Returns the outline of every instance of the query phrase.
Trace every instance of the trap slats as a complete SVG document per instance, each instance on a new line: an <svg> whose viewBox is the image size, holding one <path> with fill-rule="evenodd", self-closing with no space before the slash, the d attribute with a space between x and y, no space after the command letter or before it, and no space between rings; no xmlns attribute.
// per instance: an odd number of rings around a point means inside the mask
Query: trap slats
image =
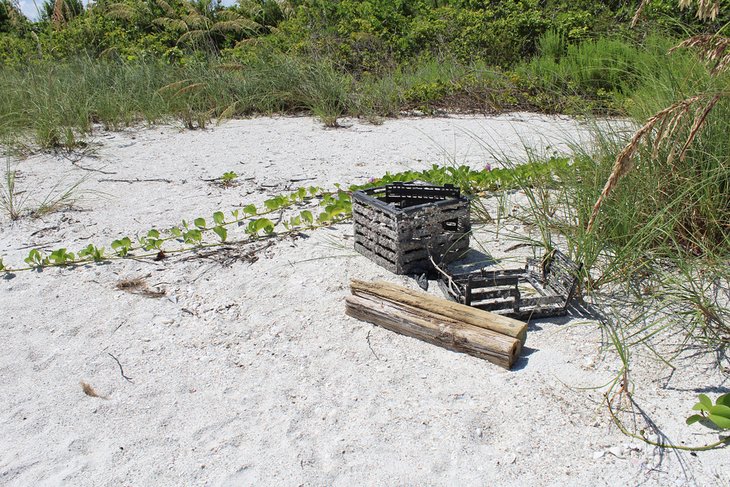
<svg viewBox="0 0 730 487"><path fill-rule="evenodd" d="M379 245L387 248L395 252L400 249L404 252L422 248L423 244L420 240L402 241L400 242L393 238L388 234L363 233L358 230L356 234L357 240L361 242L365 240L373 245Z"/></svg>
<svg viewBox="0 0 730 487"><path fill-rule="evenodd" d="M474 277L470 276L465 280L463 279L457 279L460 281L468 281L472 289L476 288L507 285L517 285L523 274L518 275L505 275L483 276Z"/></svg>
<svg viewBox="0 0 730 487"><path fill-rule="evenodd" d="M392 265L393 257L386 257L374 251L370 248L365 247L361 244L355 241L354 247L356 251L362 254L367 256L370 260L383 267L389 268L388 266Z"/></svg>
<svg viewBox="0 0 730 487"><path fill-rule="evenodd" d="M441 273L439 284L446 295L457 302L518 319L528 319L564 315L577 287L579 273L582 266L574 263L562 252L555 250L540 259L528 259L525 268L489 271L483 268L472 272L464 272L457 269L438 269ZM527 295L520 291L520 286L529 287ZM534 296L529 290L534 290Z"/></svg>
<svg viewBox="0 0 730 487"><path fill-rule="evenodd" d="M406 274L428 272L432 267L430 257L439 262L451 262L468 248L470 227L469 200L461 195L459 189L451 186L439 186L416 183L394 183L383 186L354 192L352 197L355 244L355 249L375 262L397 274Z"/></svg>
<svg viewBox="0 0 730 487"><path fill-rule="evenodd" d="M505 315L506 317L507 313L505 311L509 310L513 310L515 301L513 300L496 300L480 303L476 303L472 302L470 306L481 309L486 311L490 311Z"/></svg>
<svg viewBox="0 0 730 487"><path fill-rule="evenodd" d="M417 214L429 209L437 209L439 213L446 215L459 212L463 208L458 200L453 200L433 201L429 203L423 203L423 200L404 200L403 203L412 202L412 205L404 204L401 208L405 214L410 215ZM433 213L437 213L434 210Z"/></svg>
<svg viewBox="0 0 730 487"><path fill-rule="evenodd" d="M522 298L520 305L520 309L523 309L538 306L549 305L553 305L557 304L562 306L565 302L565 298L562 296L541 296L537 297L530 297Z"/></svg>
<svg viewBox="0 0 730 487"><path fill-rule="evenodd" d="M464 303L469 304L476 302L500 298L514 298L519 296L519 292L515 287L510 287L505 289L500 289L489 291L476 292L472 290L470 297L471 299L471 303Z"/></svg>

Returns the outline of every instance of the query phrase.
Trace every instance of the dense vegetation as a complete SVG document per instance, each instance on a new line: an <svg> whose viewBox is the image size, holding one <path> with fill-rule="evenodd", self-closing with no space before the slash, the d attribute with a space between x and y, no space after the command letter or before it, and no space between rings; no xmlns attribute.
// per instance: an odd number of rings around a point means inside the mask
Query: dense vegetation
<svg viewBox="0 0 730 487"><path fill-rule="evenodd" d="M680 37L724 30L730 19L730 0L720 2L715 16L696 10L709 2L680 2L690 7L677 10L675 0L653 0L642 2L642 16L637 25L630 25L639 2L614 1L514 0L487 1L473 0L242 0L228 8L212 0L100 0L84 8L79 0L48 0L41 5L38 22L29 21L11 0L0 0L0 136L7 146L18 148L72 148L99 123L111 129L140 121L155 122L176 118L191 128L203 126L212 119L275 112L310 112L332 127L342 115L362 116L374 122L410 109L432 114L441 109L489 112L518 108L567 113L609 112L645 120L664 107L692 96L718 97L702 121L704 129L666 175L667 164L656 164L658 154L672 159L676 149L655 147L640 171L628 176L605 206L598 230L602 240L631 247L637 256L646 249L668 245L700 255L727 251L729 235L727 144L728 76L721 71L712 74L688 48L668 54ZM590 204L612 170L611 163L621 148L611 137L605 137L604 154L588 166L589 174L578 175L579 186L570 190L579 229L587 227ZM577 242L587 262L595 261L604 246ZM635 246L637 236L659 220L664 226ZM680 140L695 129L677 122L672 134ZM688 193L701 197L696 205L683 203ZM658 192L653 189L654 179L664 182ZM685 110L702 110L700 103Z"/></svg>
<svg viewBox="0 0 730 487"><path fill-rule="evenodd" d="M664 107L696 95L715 100L703 120L704 132L695 138L693 128L677 123L672 135L696 139L666 175L666 164L655 164L661 148L655 146L641 173L630 175L604 210L604 239L616 243L631 241L659 214L669 227L645 240L652 247L672 241L680 248L700 254L727 248L728 226L727 122L728 78L721 69L711 74L694 52L684 49L668 54L680 37L726 30L730 17L730 1L719 2L716 14L704 15L701 9L712 2L680 2L689 8L677 9L674 0L642 1L642 16L637 25L630 25L638 2L572 0L415 0L242 0L228 8L212 0L100 0L85 8L79 0L48 0L41 5L38 22L29 21L11 0L0 1L0 137L15 148L72 148L99 123L111 129L140 121L154 122L177 118L190 128L203 126L212 119L271 112L310 112L332 127L342 115L356 115L373 121L411 109L431 114L442 109L489 112L518 108L567 113L606 112L632 116L643 121ZM595 199L598 187L612 171L611 161L621 149L606 136L605 154L580 181L595 181L591 188L583 183L571 193L584 195L583 208ZM682 203L680 196L695 183L703 197L696 206ZM653 177L662 180L665 186L652 192ZM678 211L667 217L663 209L676 206ZM684 111L703 109L700 102ZM585 227L585 210L577 216ZM672 159L675 149L669 148L665 156Z"/></svg>
<svg viewBox="0 0 730 487"><path fill-rule="evenodd" d="M28 127L40 147L71 146L97 122L111 128L141 120L154 122L177 116L189 127L203 126L209 119L272 112L311 112L330 126L344 113L373 120L413 110L431 114L443 109L484 112L523 109L568 113L591 111L626 113L631 104L630 96L658 69L672 69L666 51L680 32L716 28L728 19L719 17L707 26L696 21L692 10L677 11L670 0L653 0L644 11L659 33L649 33L646 28L629 29L628 23L635 10L634 2L535 0L518 1L434 0L405 1L243 0L228 8L212 0L99 0L85 9L79 0L47 0L41 6L37 23L25 18L11 0L0 0L0 138L26 136Z"/></svg>
<svg viewBox="0 0 730 487"><path fill-rule="evenodd" d="M10 0L1 0L0 5L0 54L5 64L25 64L28 59L60 60L83 54L93 58L117 56L127 61L145 58L188 61L205 53L219 54L228 59L247 60L264 50L274 50L328 59L347 72L381 72L422 56L450 56L467 63L478 59L492 66L508 67L536 53L539 36L549 31L559 32L570 43L593 37L626 33L637 2L616 1L514 0L485 1L471 0L356 0L242 0L230 8L212 0L99 0L84 10L80 0L48 0L40 6L40 21L33 23L24 18ZM690 9L678 14L673 1L653 0L644 13L669 32L700 28ZM719 17L710 27L723 25L727 18Z"/></svg>

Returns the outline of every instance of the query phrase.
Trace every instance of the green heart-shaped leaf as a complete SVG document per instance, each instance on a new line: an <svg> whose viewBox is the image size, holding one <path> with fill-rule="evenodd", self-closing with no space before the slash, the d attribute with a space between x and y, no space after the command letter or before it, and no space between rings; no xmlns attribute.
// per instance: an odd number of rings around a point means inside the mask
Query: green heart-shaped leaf
<svg viewBox="0 0 730 487"><path fill-rule="evenodd" d="M705 419L705 417L700 415L693 415L689 417L688 417L685 424L690 425L702 420L703 419Z"/></svg>
<svg viewBox="0 0 730 487"><path fill-rule="evenodd" d="M227 237L227 231L225 227L219 226L217 226L213 228L214 234L215 232L217 236L218 235L222 242L225 242Z"/></svg>
<svg viewBox="0 0 730 487"><path fill-rule="evenodd" d="M709 408L702 403L697 403L693 406L692 410L700 411L704 411L705 412L709 411Z"/></svg>
<svg viewBox="0 0 730 487"><path fill-rule="evenodd" d="M709 408L709 413L713 415L725 417L729 419L730 419L730 407L723 405L715 405Z"/></svg>
<svg viewBox="0 0 730 487"><path fill-rule="evenodd" d="M724 405L730 407L730 393L727 393L720 396L716 399L716 404L720 405Z"/></svg>
<svg viewBox="0 0 730 487"><path fill-rule="evenodd" d="M701 404L702 404L706 407L709 408L713 405L711 400L707 395L703 394L698 394L698 398Z"/></svg>
<svg viewBox="0 0 730 487"><path fill-rule="evenodd" d="M730 429L730 418L724 416L720 416L712 414L709 414L707 418L719 427L723 429Z"/></svg>

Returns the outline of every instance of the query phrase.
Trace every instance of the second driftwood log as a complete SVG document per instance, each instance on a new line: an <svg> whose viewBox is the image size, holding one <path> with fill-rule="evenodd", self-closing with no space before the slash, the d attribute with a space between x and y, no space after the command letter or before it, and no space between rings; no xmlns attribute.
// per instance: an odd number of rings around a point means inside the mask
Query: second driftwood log
<svg viewBox="0 0 730 487"><path fill-rule="evenodd" d="M510 368L518 358L526 335L526 324L491 313L441 299L392 284L381 282L369 283L355 280L350 284L353 295L346 298L346 312L349 316L376 324L396 332L417 338L448 349L469 354L489 361L506 368Z"/></svg>

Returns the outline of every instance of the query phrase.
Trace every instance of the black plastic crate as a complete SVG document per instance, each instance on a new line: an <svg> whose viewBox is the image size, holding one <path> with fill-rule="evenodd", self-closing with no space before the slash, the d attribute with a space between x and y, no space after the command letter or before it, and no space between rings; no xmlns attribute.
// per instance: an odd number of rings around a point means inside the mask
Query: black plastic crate
<svg viewBox="0 0 730 487"><path fill-rule="evenodd" d="M460 195L460 190L450 185L440 186L410 182L406 183L396 183L354 192L352 198L352 211L354 223L355 249L378 264L397 274L419 274L432 271L431 258L438 263L448 263L463 254L469 247L470 219L468 199Z"/></svg>

